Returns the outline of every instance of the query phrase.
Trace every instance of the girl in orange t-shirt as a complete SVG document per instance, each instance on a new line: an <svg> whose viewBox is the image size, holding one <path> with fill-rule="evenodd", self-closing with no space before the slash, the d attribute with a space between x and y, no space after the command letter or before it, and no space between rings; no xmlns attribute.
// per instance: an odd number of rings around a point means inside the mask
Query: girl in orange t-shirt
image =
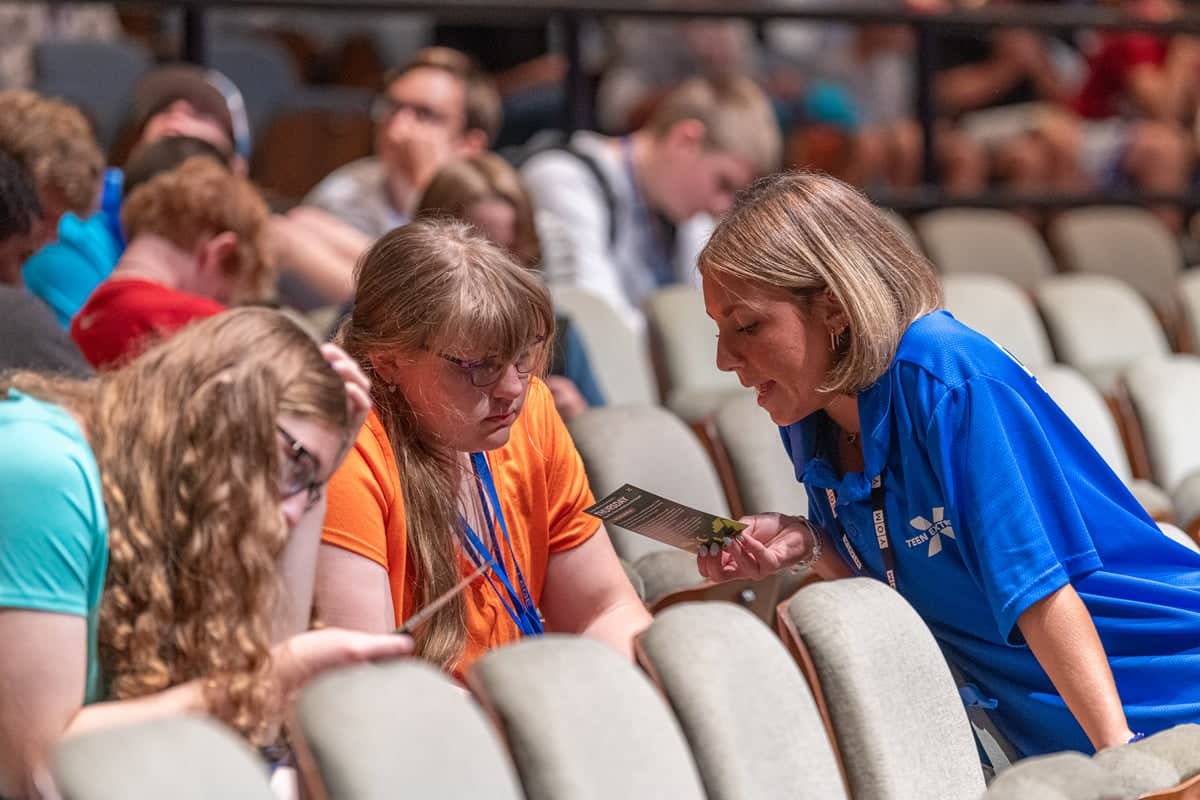
<svg viewBox="0 0 1200 800"><path fill-rule="evenodd" d="M633 636L649 623L649 616L626 577L599 522L582 511L594 501L580 459L556 411L548 388L534 375L544 367L554 322L549 296L536 275L515 263L510 255L457 221L419 221L388 233L373 246L360 266L353 313L340 332L341 343L372 377L375 408L351 452L330 483L316 587L319 612L331 624L379 632L393 629L485 562L492 569L415 631L417 653L459 674L486 650L546 629L594 635L629 655Z"/></svg>

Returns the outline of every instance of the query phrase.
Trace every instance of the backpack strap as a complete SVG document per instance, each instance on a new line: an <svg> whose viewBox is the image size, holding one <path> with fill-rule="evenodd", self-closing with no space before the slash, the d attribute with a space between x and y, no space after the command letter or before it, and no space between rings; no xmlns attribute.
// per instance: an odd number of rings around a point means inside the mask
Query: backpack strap
<svg viewBox="0 0 1200 800"><path fill-rule="evenodd" d="M618 202L616 194L603 169L595 158L575 147L559 132L550 137L539 137L540 141L531 142L529 147L512 152L507 156L516 168L520 168L534 157L547 152L560 152L568 155L582 165L591 175L600 189L608 215L608 245L611 249L616 242L618 232L617 211Z"/></svg>

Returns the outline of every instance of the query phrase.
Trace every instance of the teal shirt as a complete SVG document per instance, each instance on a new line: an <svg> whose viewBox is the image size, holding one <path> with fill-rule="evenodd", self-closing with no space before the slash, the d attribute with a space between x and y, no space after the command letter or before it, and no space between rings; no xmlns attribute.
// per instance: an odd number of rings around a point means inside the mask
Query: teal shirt
<svg viewBox="0 0 1200 800"><path fill-rule="evenodd" d="M87 621L87 677L84 704L103 700L103 687L97 654L97 618L108 558L108 528L98 468L93 454L75 420L63 409L12 390L0 402L0 607L31 610L85 617Z"/></svg>

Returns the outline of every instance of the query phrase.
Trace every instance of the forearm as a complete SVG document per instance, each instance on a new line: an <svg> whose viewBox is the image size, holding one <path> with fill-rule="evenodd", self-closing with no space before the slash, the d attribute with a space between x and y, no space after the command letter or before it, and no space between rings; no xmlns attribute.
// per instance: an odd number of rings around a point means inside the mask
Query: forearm
<svg viewBox="0 0 1200 800"><path fill-rule="evenodd" d="M620 601L609 607L592 619L582 632L585 636L605 643L631 660L633 659L633 639L652 622L651 616L643 604L635 599Z"/></svg>
<svg viewBox="0 0 1200 800"><path fill-rule="evenodd" d="M74 716L63 735L72 736L106 728L187 714L203 714L209 711L204 694L202 681L194 680L157 693L134 699L111 701L85 706Z"/></svg>
<svg viewBox="0 0 1200 800"><path fill-rule="evenodd" d="M1089 612L1074 588L1068 585L1033 605L1021 615L1017 624L1028 645L1069 709L1097 750L1125 743L1132 737L1107 657Z"/></svg>
<svg viewBox="0 0 1200 800"><path fill-rule="evenodd" d="M1021 75L1005 62L964 66L947 70L936 78L935 91L939 106L944 113L954 114L980 108L1012 87Z"/></svg>
<svg viewBox="0 0 1200 800"><path fill-rule="evenodd" d="M339 255L355 263L372 244L372 238L324 210L311 206L300 206L288 212L288 217L303 225Z"/></svg>
<svg viewBox="0 0 1200 800"><path fill-rule="evenodd" d="M331 304L340 304L352 297L354 260L339 253L321 238L293 220L286 217L276 217L271 230L282 271L299 277L304 284L321 296L324 301Z"/></svg>

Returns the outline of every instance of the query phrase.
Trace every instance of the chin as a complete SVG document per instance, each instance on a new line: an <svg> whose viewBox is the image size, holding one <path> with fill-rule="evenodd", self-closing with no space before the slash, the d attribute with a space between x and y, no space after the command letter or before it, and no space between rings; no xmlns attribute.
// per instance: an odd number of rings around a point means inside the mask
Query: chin
<svg viewBox="0 0 1200 800"><path fill-rule="evenodd" d="M472 448L472 451L488 451L497 449L507 444L511 436L512 428L511 424L500 428L487 431L482 431L475 441L476 446Z"/></svg>
<svg viewBox="0 0 1200 800"><path fill-rule="evenodd" d="M811 410L805 411L794 407L783 404L769 404L763 407L774 424L781 427L786 427L800 421L813 412Z"/></svg>

